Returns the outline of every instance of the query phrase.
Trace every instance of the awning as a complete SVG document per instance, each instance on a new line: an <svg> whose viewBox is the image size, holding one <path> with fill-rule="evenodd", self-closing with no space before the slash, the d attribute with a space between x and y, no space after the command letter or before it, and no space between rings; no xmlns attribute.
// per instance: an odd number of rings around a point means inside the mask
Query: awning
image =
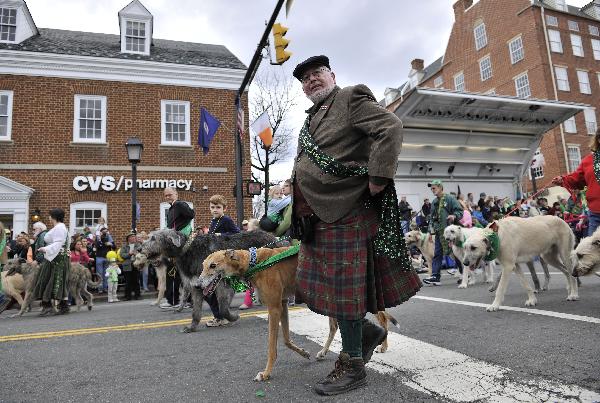
<svg viewBox="0 0 600 403"><path fill-rule="evenodd" d="M459 92L441 89L421 88L417 87L406 95L394 113L403 121L405 132L403 146L399 159L397 178L449 178L463 180L519 181L528 167L534 153L541 141L543 134L590 106L577 103L520 98L516 97Z"/></svg>

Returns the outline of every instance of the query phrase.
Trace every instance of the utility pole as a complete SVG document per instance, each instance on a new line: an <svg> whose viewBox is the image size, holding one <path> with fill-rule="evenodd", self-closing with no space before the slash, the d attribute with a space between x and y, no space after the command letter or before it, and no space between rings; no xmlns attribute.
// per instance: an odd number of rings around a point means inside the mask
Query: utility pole
<svg viewBox="0 0 600 403"><path fill-rule="evenodd" d="M283 5L286 0L278 0L272 15L266 26L251 62L244 77L241 85L238 91L235 102L235 108L236 124L234 130L234 135L236 147L236 202L237 224L241 228L241 224L244 218L243 197L242 158L242 148L241 136L238 127L240 123L238 109L242 107L242 96L246 88L251 82L262 58L262 50L267 44L268 37Z"/></svg>

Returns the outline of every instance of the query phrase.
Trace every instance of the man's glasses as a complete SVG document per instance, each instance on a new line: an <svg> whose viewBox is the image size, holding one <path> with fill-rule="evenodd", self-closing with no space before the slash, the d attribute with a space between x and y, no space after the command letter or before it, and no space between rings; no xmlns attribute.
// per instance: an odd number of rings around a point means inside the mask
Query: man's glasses
<svg viewBox="0 0 600 403"><path fill-rule="evenodd" d="M331 71L328 68L323 66L313 71L302 76L300 80L302 84L304 84L309 81L312 76L319 77L323 75L323 73Z"/></svg>

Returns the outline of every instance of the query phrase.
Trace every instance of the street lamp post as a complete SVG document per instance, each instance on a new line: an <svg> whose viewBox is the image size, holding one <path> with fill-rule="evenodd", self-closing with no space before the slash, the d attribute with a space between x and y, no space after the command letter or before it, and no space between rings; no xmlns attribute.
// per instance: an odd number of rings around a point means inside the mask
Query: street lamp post
<svg viewBox="0 0 600 403"><path fill-rule="evenodd" d="M128 139L125 145L127 151L128 159L132 166L132 189L131 193L132 197L132 232L136 234L136 227L137 205L136 201L137 181L137 165L140 161L143 148L143 143L137 137L133 137Z"/></svg>

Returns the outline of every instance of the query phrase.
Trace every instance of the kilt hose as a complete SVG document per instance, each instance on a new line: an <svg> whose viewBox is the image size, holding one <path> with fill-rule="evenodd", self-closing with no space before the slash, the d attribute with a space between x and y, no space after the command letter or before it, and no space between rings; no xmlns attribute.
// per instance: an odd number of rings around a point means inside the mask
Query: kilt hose
<svg viewBox="0 0 600 403"><path fill-rule="evenodd" d="M330 224L319 221L315 226L314 239L309 245L302 242L298 257L297 286L302 299L312 311L327 316L345 320L361 320L367 312L376 313L390 307L396 306L406 301L417 293L421 286L420 280L414 269L404 270L387 257L375 255L373 242L378 228L378 218L374 210L362 207L353 211L342 219Z"/></svg>

